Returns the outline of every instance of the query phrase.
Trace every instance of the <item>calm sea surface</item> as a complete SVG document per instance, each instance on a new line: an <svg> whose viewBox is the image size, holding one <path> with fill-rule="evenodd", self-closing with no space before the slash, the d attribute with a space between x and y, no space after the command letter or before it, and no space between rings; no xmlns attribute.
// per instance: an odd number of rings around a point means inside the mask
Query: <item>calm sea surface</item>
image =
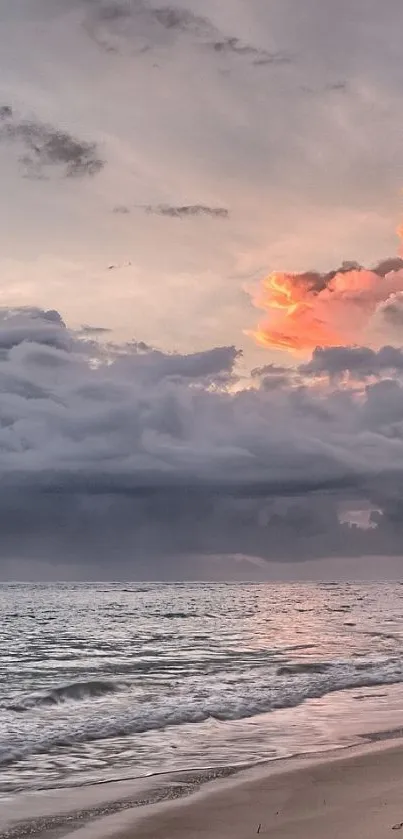
<svg viewBox="0 0 403 839"><path fill-rule="evenodd" d="M90 782L166 770L250 762L334 746L334 715L349 715L358 705L365 714L366 689L382 685L378 702L387 702L389 686L403 682L403 586L395 584L104 584L0 585L0 793Z"/></svg>

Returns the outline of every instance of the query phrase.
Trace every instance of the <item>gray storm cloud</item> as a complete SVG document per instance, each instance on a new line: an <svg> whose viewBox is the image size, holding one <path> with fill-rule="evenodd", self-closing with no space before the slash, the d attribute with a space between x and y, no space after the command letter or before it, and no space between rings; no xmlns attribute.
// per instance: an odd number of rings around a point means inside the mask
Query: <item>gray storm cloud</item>
<svg viewBox="0 0 403 839"><path fill-rule="evenodd" d="M315 376L327 375L334 378L349 374L359 379L369 378L375 376L388 375L395 376L403 371L403 352L400 347L384 346L378 350L374 350L368 347L356 346L350 347L339 346L341 347L318 348L313 352L311 360L306 364L300 366L299 371L302 375Z"/></svg>
<svg viewBox="0 0 403 839"><path fill-rule="evenodd" d="M397 510L403 478L403 387L400 381L379 381L359 393L303 387L243 387L237 377L238 351L233 347L220 347L187 355L158 351L141 342L118 345L107 340L109 334L86 328L77 332L68 329L57 312L34 309L3 310L0 315L0 517L3 556L47 558L49 562L80 556L85 564L108 562L112 554L118 567L143 568L145 560L170 568L170 558L196 553L242 553L283 560L316 556L397 551L401 536ZM367 531L340 523L338 509L340 503L371 503L379 512ZM368 350L364 369L379 373L379 355ZM387 364L400 365L401 350ZM274 369L265 368L263 382ZM391 348L382 351L386 359Z"/></svg>

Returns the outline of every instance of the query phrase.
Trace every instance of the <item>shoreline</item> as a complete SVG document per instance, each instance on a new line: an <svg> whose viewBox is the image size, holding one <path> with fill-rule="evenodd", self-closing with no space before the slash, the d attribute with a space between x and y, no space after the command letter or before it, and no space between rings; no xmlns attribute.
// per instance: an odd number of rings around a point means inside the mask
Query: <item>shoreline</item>
<svg viewBox="0 0 403 839"><path fill-rule="evenodd" d="M326 737L329 745L324 748L312 745L288 755L271 756L262 760L191 767L180 767L142 774L128 774L59 785L10 792L0 799L0 839L64 839L71 834L78 839L90 839L94 830L94 839L110 835L126 835L130 838L130 829L148 814L154 819L162 809L167 813L172 806L179 807L188 802L197 802L199 796L210 795L216 790L249 782L249 778L276 778L295 771L304 772L311 766L331 765L358 755L371 755L400 749L403 756L403 685L389 689L386 703L379 703L377 688L364 692L365 710L356 704L344 704L349 691L331 695L340 699L338 711L331 717L324 717L330 724ZM314 702L314 712L320 721L320 708ZM260 728L265 728L265 714L261 718Z"/></svg>
<svg viewBox="0 0 403 839"><path fill-rule="evenodd" d="M27 836L45 839L49 834L53 837L64 836L84 825L98 824L106 818L163 802L185 798L198 791L205 785L219 778L224 778L244 771L245 767L223 766L209 769L191 769L157 773L147 776L140 776L69 787L57 787L14 794L0 800L0 839L22 839ZM17 805L20 815L15 816ZM21 815L26 809L26 817Z"/></svg>
<svg viewBox="0 0 403 839"><path fill-rule="evenodd" d="M390 831L403 829L403 802L401 792L401 779L403 775L403 737L390 744L383 741L350 747L323 755L300 756L245 770L230 778L222 778L206 783L190 797L149 804L118 817L113 815L67 834L68 839L107 839L113 837L124 839L191 839L202 836L212 839L246 839L258 834L285 839L322 839L326 836L342 839L355 839L362 836L368 839L380 839Z"/></svg>
<svg viewBox="0 0 403 839"><path fill-rule="evenodd" d="M0 800L0 839L23 839L28 836L38 839L58 838L92 839L113 836L130 839L135 829L135 837L159 837L159 822L171 817L176 821L181 813L194 807L198 813L199 803L217 799L221 810L220 795L233 797L236 803L238 792L257 786L286 783L286 779L303 779L305 773L337 770L340 765L353 765L356 760L362 759L370 765L382 754L387 761L387 756L399 755L403 777L403 727L375 731L359 735L355 744L340 745L323 752L311 752L261 761L252 765L227 766L156 773L148 776L112 780L75 787L61 787L23 794L25 804L31 811L30 817L15 818L15 803L20 796L11 796L12 801L3 800L4 808ZM189 834L185 831L182 839L188 839ZM403 822L403 801L400 815ZM216 839L216 833L211 832L212 839ZM12 817L7 819L8 808ZM172 835L183 836L180 831ZM221 832L217 838L225 837Z"/></svg>

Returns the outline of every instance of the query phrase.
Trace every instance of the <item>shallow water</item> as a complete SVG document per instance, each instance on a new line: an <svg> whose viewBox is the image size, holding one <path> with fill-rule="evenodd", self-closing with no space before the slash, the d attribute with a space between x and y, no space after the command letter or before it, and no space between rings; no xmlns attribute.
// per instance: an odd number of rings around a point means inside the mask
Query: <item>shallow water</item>
<svg viewBox="0 0 403 839"><path fill-rule="evenodd" d="M179 768L213 766L256 761L335 746L338 736L335 720L357 712L364 717L367 697L383 707L387 705L391 685L403 683L403 587L399 584L104 584L0 585L0 793L51 787ZM380 685L378 695L365 691Z"/></svg>

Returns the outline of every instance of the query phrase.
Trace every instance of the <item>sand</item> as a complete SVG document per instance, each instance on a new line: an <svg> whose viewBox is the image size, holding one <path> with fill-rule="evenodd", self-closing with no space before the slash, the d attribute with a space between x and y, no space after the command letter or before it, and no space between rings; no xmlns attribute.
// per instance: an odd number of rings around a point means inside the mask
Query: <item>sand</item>
<svg viewBox="0 0 403 839"><path fill-rule="evenodd" d="M287 839L373 839L403 835L403 745L400 741L398 746L388 747L380 744L345 755L316 760L294 760L286 764L251 771L235 778L217 781L207 786L200 792L188 799L142 808L134 815L132 824L119 831L120 839L251 839L256 836ZM98 837L102 834L92 826L75 834L77 839L85 839L78 834ZM117 833L112 829L109 835Z"/></svg>

